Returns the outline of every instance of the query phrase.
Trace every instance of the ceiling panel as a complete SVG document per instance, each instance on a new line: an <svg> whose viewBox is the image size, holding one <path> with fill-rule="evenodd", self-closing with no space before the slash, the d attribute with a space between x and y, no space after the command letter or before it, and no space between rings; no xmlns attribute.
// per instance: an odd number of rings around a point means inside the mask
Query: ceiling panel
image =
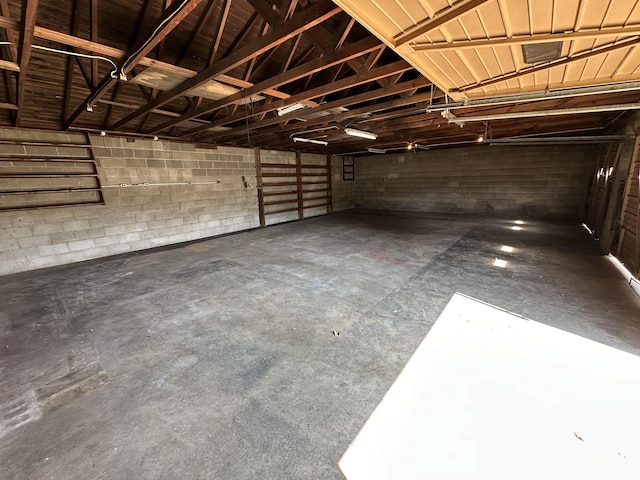
<svg viewBox="0 0 640 480"><path fill-rule="evenodd" d="M335 0L338 4L454 99L492 96L523 91L613 83L640 79L636 68L640 63L640 50L636 48L640 33L640 8L635 0L461 0L449 2L442 0ZM526 64L521 46L562 42L560 57Z"/></svg>

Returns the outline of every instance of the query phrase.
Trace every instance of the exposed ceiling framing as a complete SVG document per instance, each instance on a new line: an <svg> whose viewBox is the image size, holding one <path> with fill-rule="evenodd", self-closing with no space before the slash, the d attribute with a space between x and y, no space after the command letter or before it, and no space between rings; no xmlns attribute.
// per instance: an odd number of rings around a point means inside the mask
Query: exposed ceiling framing
<svg viewBox="0 0 640 480"><path fill-rule="evenodd" d="M429 145L474 141L488 125L449 123L440 112L451 101L456 116L488 119L492 138L577 130L598 132L620 114L606 105L632 105L640 101L640 89L631 87L582 96L580 88L640 81L640 1L604 0L595 7L587 0L343 0L52 0L0 0L0 125L60 130L73 129L153 136L203 143L336 153L366 152L369 147L398 148L412 144ZM522 45L544 45L560 41L557 58L525 64ZM376 141L347 136L345 126L376 133ZM292 142L292 136L328 142L328 146ZM554 110L555 115L526 115L526 111ZM549 96L555 90L569 89L577 94ZM279 110L292 105L298 110L283 114Z"/></svg>

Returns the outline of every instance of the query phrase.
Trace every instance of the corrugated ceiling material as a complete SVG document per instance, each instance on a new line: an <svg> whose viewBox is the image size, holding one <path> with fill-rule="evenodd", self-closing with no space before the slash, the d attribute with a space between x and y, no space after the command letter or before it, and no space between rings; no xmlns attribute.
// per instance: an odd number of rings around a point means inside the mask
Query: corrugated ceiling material
<svg viewBox="0 0 640 480"><path fill-rule="evenodd" d="M334 1L454 99L484 97L550 89L614 83L640 79L640 2L633 0L336 0ZM532 64L524 63L522 45L547 42L562 41L561 55L558 59Z"/></svg>

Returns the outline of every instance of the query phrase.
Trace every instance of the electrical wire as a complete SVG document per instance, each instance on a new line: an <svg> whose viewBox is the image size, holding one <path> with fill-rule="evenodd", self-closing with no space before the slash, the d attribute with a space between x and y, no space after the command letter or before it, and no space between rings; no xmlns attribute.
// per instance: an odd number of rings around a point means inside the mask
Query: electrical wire
<svg viewBox="0 0 640 480"><path fill-rule="evenodd" d="M132 183L124 183L104 185L100 186L103 188L116 188L137 187L160 186L185 185L199 185L220 184L221 182L219 179L214 181L196 182L162 182L154 183L150 182Z"/></svg>
<svg viewBox="0 0 640 480"><path fill-rule="evenodd" d="M117 66L112 60L106 57L97 55L85 54L69 51L52 48L33 44L31 48L41 50L72 56L80 57L85 58L103 60L109 62L113 66L113 70L110 74L112 78L116 78L117 72L118 71ZM0 45L15 45L15 43L9 42L0 42Z"/></svg>
<svg viewBox="0 0 640 480"><path fill-rule="evenodd" d="M249 123L248 119L249 115L249 111L247 107L246 89L244 89L244 97L245 119L247 138L249 148L252 148L251 140L250 135ZM252 96L249 97L249 98L251 109L251 113L253 116L253 109Z"/></svg>
<svg viewBox="0 0 640 480"><path fill-rule="evenodd" d="M120 72L121 75L125 75L124 70L130 61L151 42L158 32L170 21L176 16L177 16L185 5L192 0L184 0L180 6L176 9L172 15L168 17L162 22L158 26L148 38L143 45L139 48L131 55L130 55L122 65Z"/></svg>

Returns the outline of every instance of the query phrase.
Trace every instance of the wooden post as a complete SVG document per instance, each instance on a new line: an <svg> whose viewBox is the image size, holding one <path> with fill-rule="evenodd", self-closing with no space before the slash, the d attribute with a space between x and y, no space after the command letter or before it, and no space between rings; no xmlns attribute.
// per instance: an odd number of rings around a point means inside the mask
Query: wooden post
<svg viewBox="0 0 640 480"><path fill-rule="evenodd" d="M332 202L332 155L328 153L326 157L327 169L327 213L332 213L333 209Z"/></svg>
<svg viewBox="0 0 640 480"><path fill-rule="evenodd" d="M254 152L256 171L257 187L258 195L259 217L260 227L266 227L265 212L263 190L262 167L261 163L260 150L258 147L254 147Z"/></svg>
<svg viewBox="0 0 640 480"><path fill-rule="evenodd" d="M622 207L620 214L619 223L620 229L619 240L616 251L616 256L619 256L621 252L624 239L625 228L624 225L624 221L632 184L634 177L635 168L637 161L638 151L640 147L640 137L636 136L634 141L635 141L634 147L630 161L627 180L625 184Z"/></svg>
<svg viewBox="0 0 640 480"><path fill-rule="evenodd" d="M303 193L302 176L302 172L301 155L299 151L296 151L296 176L297 192L298 214L298 219L303 219L304 217Z"/></svg>

